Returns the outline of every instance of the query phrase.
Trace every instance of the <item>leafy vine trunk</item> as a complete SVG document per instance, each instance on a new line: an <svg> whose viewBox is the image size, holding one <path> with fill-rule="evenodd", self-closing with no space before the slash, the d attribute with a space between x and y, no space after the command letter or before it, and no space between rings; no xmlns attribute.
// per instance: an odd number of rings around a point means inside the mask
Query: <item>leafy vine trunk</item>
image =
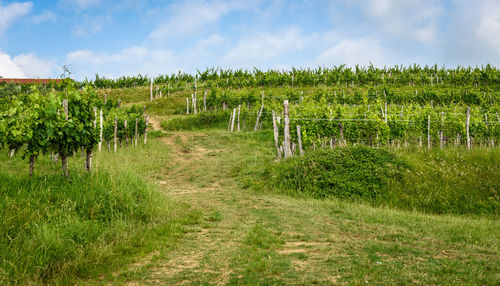
<svg viewBox="0 0 500 286"><path fill-rule="evenodd" d="M86 152L86 161L85 166L87 171L90 172L91 172L92 167L92 163L93 153L92 149L87 149Z"/></svg>
<svg viewBox="0 0 500 286"><path fill-rule="evenodd" d="M29 172L29 176L32 177L33 175L35 160L35 155L31 155L29 159L29 165L30 163Z"/></svg>
<svg viewBox="0 0 500 286"><path fill-rule="evenodd" d="M63 175L67 177L69 177L68 159L67 155L61 155L61 160Z"/></svg>

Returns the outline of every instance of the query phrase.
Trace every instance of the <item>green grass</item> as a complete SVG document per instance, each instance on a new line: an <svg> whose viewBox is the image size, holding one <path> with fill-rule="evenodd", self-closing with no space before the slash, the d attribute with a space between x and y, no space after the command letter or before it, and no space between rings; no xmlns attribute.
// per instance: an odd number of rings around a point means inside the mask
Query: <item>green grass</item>
<svg viewBox="0 0 500 286"><path fill-rule="evenodd" d="M140 165L132 162L136 156L154 151L144 146L142 150L120 150L119 154L96 154L95 159L94 174L88 174L82 169L83 158L76 156L70 160L71 175L68 179L61 175L60 166L51 162L47 155L37 160L34 178L30 179L27 174L27 162L19 158L7 159L6 151L1 153L0 170L0 193L3 197L0 201L0 284L27 284L32 283L73 284L80 279L94 278L119 268L134 260L139 255L160 249L172 247L177 239L182 236L185 224L196 223L199 218L190 216L186 206L168 199L159 193L156 187L145 180L135 171ZM131 159L130 166L119 165L125 160Z"/></svg>
<svg viewBox="0 0 500 286"><path fill-rule="evenodd" d="M227 129L228 122L231 115L231 111L227 110L226 111L202 112L194 114L187 116L183 116L173 117L169 119L162 121L161 124L162 128L168 131L191 130L211 128Z"/></svg>
<svg viewBox="0 0 500 286"><path fill-rule="evenodd" d="M372 196L353 200L335 197L298 195L293 185L284 188L272 175L281 172L286 164L299 176L327 179L321 172L321 165L307 170L311 173L301 173L292 167L307 166L307 159L296 158L287 162L277 162L271 131L249 132L226 132L229 113L222 124L205 124L200 116L176 116L178 131L157 131L150 133L147 145L136 149L121 148L117 153L95 153L93 174L89 176L83 170L83 159L76 156L70 159L71 179L62 178L59 164L55 165L45 157L37 161L34 180L30 184L27 177L28 163L17 158L8 160L5 152L0 153L1 229L0 284L103 284L198 285L227 284L272 285L350 284L497 285L500 280L500 227L498 216L498 149L474 149L470 151L450 149L429 151L404 148L364 154L362 161L355 161L361 156L350 156L351 166L328 161L348 154L349 149L308 153L309 159L327 152L325 164L343 167L325 174L339 176L352 168L358 169L343 186L346 191L374 190L387 194L383 202ZM111 96L119 96L124 104L146 104L150 115L168 116L185 113L185 93L149 104L149 88L120 90ZM13 243L4 233L17 235ZM37 245L46 247L47 252L39 252ZM400 166L400 170L386 169L394 165ZM106 220L91 217L98 214Z"/></svg>
<svg viewBox="0 0 500 286"><path fill-rule="evenodd" d="M173 153L160 180L165 180L164 189L167 193L182 190L190 190L179 198L201 212L205 223L190 232L180 248L162 259L151 261L146 272L138 271L122 279L147 284L186 284L190 285L217 284L276 285L299 284L303 285L362 284L421 284L427 285L442 284L496 285L500 279L500 243L498 239L500 226L498 220L489 216L427 214L417 211L408 211L386 206L371 206L367 203L351 202L335 198L321 199L270 192L260 188L262 184L256 184L256 178L266 184L270 180L264 176L266 165L275 158L271 132L229 132L217 130L199 130L192 132L171 132L176 148L190 151Z"/></svg>
<svg viewBox="0 0 500 286"><path fill-rule="evenodd" d="M374 205L380 205L409 210L416 210L431 213L443 213L489 215L498 216L500 211L500 150L490 148L466 150L451 148L440 150L399 149L395 151L389 150L358 146L345 148L327 149L307 152L304 157L295 157L268 165L266 172L262 174L265 188L293 195L320 197L318 198L334 197L349 201L359 201Z"/></svg>

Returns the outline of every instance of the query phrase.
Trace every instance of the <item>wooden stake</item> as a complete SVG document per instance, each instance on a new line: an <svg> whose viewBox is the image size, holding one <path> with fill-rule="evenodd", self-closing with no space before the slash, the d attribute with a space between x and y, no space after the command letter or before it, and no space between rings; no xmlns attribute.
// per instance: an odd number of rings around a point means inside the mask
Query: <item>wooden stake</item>
<svg viewBox="0 0 500 286"><path fill-rule="evenodd" d="M387 102L385 102L385 114L384 112L385 119L385 123L387 126L388 122L387 107ZM385 94L385 91L384 92Z"/></svg>
<svg viewBox="0 0 500 286"><path fill-rule="evenodd" d="M61 161L63 173L64 176L69 177L69 170L68 166L67 155L61 155ZM69 110L68 103L68 99L63 99L62 103L65 116L66 120L70 119L69 118L69 113L68 108Z"/></svg>
<svg viewBox="0 0 500 286"><path fill-rule="evenodd" d="M432 116L428 115L428 120L427 137L428 149L432 148L431 147L431 140L430 129L431 121L431 117Z"/></svg>
<svg viewBox="0 0 500 286"><path fill-rule="evenodd" d="M241 131L240 124L240 115L241 105L238 105L238 109L237 122L237 131Z"/></svg>
<svg viewBox="0 0 500 286"><path fill-rule="evenodd" d="M440 149L443 149L444 145L444 137L443 133L444 117L444 112L441 112L441 125L440 129L442 130L439 131L440 145Z"/></svg>
<svg viewBox="0 0 500 286"><path fill-rule="evenodd" d="M194 97L192 94L193 100L193 113L196 114L197 114L197 106L196 91L194 95Z"/></svg>
<svg viewBox="0 0 500 286"><path fill-rule="evenodd" d="M284 155L285 159L291 157L290 140L289 121L289 105L288 100L284 100L284 104L283 102L284 108ZM263 105L262 105L261 110L262 112L262 109Z"/></svg>
<svg viewBox="0 0 500 286"><path fill-rule="evenodd" d="M186 103L187 105L186 114L189 115L189 99L190 98L186 97Z"/></svg>
<svg viewBox="0 0 500 286"><path fill-rule="evenodd" d="M233 117L233 112L231 112L230 117L228 124L228 126L227 130L230 131L231 127L231 125Z"/></svg>
<svg viewBox="0 0 500 286"><path fill-rule="evenodd" d="M153 80L151 77L150 82L150 100L152 103L153 99Z"/></svg>
<svg viewBox="0 0 500 286"><path fill-rule="evenodd" d="M469 131L470 117L470 107L467 108L466 117L466 125L467 147L469 150L471 147L471 140Z"/></svg>
<svg viewBox="0 0 500 286"><path fill-rule="evenodd" d="M147 140L148 125L149 121L149 115L146 115L145 122L145 129L144 140L144 144L146 144Z"/></svg>
<svg viewBox="0 0 500 286"><path fill-rule="evenodd" d="M127 125L127 121L125 118L124 122L125 136L126 140L126 144L127 148L129 148L129 144L128 131Z"/></svg>
<svg viewBox="0 0 500 286"><path fill-rule="evenodd" d="M273 129L273 132L275 144L275 148L277 148L277 153L279 159L281 156L281 154L279 146L279 131L275 114L275 112L276 111L272 110Z"/></svg>
<svg viewBox="0 0 500 286"><path fill-rule="evenodd" d="M114 130L114 152L118 151L117 150L117 118L115 115Z"/></svg>
<svg viewBox="0 0 500 286"><path fill-rule="evenodd" d="M298 144L300 155L301 156L305 155L304 154L303 147L302 149L301 133L300 128L302 127L299 125L297 125L297 130Z"/></svg>
<svg viewBox="0 0 500 286"><path fill-rule="evenodd" d="M138 139L138 118L136 118L135 125L135 135L134 137L135 141L135 147L137 147Z"/></svg>
<svg viewBox="0 0 500 286"><path fill-rule="evenodd" d="M231 132L235 131L234 130L235 120L237 109L238 108L234 108L233 111L231 123Z"/></svg>
<svg viewBox="0 0 500 286"><path fill-rule="evenodd" d="M98 149L100 153L102 148L103 131L103 111L101 108L100 111L99 122L100 130L99 134L100 138L98 145Z"/></svg>
<svg viewBox="0 0 500 286"><path fill-rule="evenodd" d="M259 112L258 115L254 129L254 131L257 131L259 126L259 121L263 111L264 104L262 104Z"/></svg>

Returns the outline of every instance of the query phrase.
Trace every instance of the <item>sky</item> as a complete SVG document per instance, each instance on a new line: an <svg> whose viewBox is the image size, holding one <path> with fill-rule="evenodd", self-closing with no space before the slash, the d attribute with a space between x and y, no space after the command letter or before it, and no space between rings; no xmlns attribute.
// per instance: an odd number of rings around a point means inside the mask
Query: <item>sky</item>
<svg viewBox="0 0 500 286"><path fill-rule="evenodd" d="M57 78L61 76L64 64L75 79L94 78L96 74L112 78L139 74L153 76L181 71L191 73L213 67L237 69L282 69L337 66L342 64L366 66L372 64L378 67L401 65L477 66L491 64L500 67L500 0L266 0L238 0L234 1L204 0L172 1L116 0L0 1L0 76L11 77Z"/></svg>

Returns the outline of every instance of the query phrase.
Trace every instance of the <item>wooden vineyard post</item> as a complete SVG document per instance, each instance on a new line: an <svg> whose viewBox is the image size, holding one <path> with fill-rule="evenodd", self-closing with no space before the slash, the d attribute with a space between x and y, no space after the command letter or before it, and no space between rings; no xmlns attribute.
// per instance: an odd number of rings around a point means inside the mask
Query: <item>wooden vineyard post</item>
<svg viewBox="0 0 500 286"><path fill-rule="evenodd" d="M186 110L186 114L189 115L189 99L190 98L186 97L186 103L187 109Z"/></svg>
<svg viewBox="0 0 500 286"><path fill-rule="evenodd" d="M235 131L234 130L235 120L237 108L234 108L233 111L231 123L231 132Z"/></svg>
<svg viewBox="0 0 500 286"><path fill-rule="evenodd" d="M387 102L385 102L385 113L384 111L385 122L386 126L388 124L388 120L387 109Z"/></svg>
<svg viewBox="0 0 500 286"><path fill-rule="evenodd" d="M117 150L117 118L115 115L114 128L114 152L118 151Z"/></svg>
<svg viewBox="0 0 500 286"><path fill-rule="evenodd" d="M262 104L256 120L256 125L255 123L254 131L257 131L259 126L259 121L263 111L264 105L265 104Z"/></svg>
<svg viewBox="0 0 500 286"><path fill-rule="evenodd" d="M279 159L281 156L281 154L279 146L279 132L276 118L274 109L273 111L272 109L273 130L275 144L275 148L277 148L277 155Z"/></svg>
<svg viewBox="0 0 500 286"><path fill-rule="evenodd" d="M304 154L303 147L302 149L301 132L300 130L301 126L299 125L297 125L297 130L298 144L300 155L301 156L305 155ZM333 149L333 144L332 139L330 139L331 146Z"/></svg>
<svg viewBox="0 0 500 286"><path fill-rule="evenodd" d="M347 144L347 143L344 136L343 128L343 124L341 123L339 123L340 131L340 140L339 145L342 146L346 146Z"/></svg>
<svg viewBox="0 0 500 286"><path fill-rule="evenodd" d="M148 125L149 121L149 115L146 115L145 120L145 126L144 141L144 145L146 144L147 140Z"/></svg>
<svg viewBox="0 0 500 286"><path fill-rule="evenodd" d="M124 122L125 136L126 140L126 144L127 148L129 148L129 144L128 131L127 125L127 121L125 118Z"/></svg>
<svg viewBox="0 0 500 286"><path fill-rule="evenodd" d="M138 118L136 118L135 125L135 146L133 147L137 147L138 139Z"/></svg>
<svg viewBox="0 0 500 286"><path fill-rule="evenodd" d="M441 112L441 124L439 133L440 145L440 149L443 149L444 145L444 137L443 133L444 119L444 112Z"/></svg>
<svg viewBox="0 0 500 286"><path fill-rule="evenodd" d="M100 138L98 145L98 149L100 153L102 148L103 131L103 112L101 108L100 113L100 123L99 121L100 130L99 134Z"/></svg>
<svg viewBox="0 0 500 286"><path fill-rule="evenodd" d="M192 94L193 108L193 114L197 114L197 106L196 91L194 95L194 97Z"/></svg>
<svg viewBox="0 0 500 286"><path fill-rule="evenodd" d="M61 161L63 173L64 176L69 177L69 171L68 166L67 155L61 155ZM65 119L68 120L69 118L68 103L68 99L63 99L62 103L63 107L63 111L65 115Z"/></svg>
<svg viewBox="0 0 500 286"><path fill-rule="evenodd" d="M428 119L427 134L427 141L428 149L432 148L431 147L431 140L430 129L431 121L431 117L432 116L428 115Z"/></svg>
<svg viewBox="0 0 500 286"><path fill-rule="evenodd" d="M466 132L467 148L470 149L471 147L471 143L469 130L470 118L470 107L467 108L466 117Z"/></svg>
<svg viewBox="0 0 500 286"><path fill-rule="evenodd" d="M153 100L153 80L151 77L150 82L150 102L154 101Z"/></svg>
<svg viewBox="0 0 500 286"><path fill-rule="evenodd" d="M238 109L237 122L237 131L241 131L240 124L240 115L241 105L238 105Z"/></svg>
<svg viewBox="0 0 500 286"><path fill-rule="evenodd" d="M85 167L88 172L91 172L92 167L93 149L91 148L89 148L86 150L86 154ZM93 108L94 114L94 119L93 124L95 130L97 127L97 108L95 107Z"/></svg>
<svg viewBox="0 0 500 286"><path fill-rule="evenodd" d="M203 99L204 108L204 112L208 111L207 110L206 103L207 94L207 91L205 89Z"/></svg>
<svg viewBox="0 0 500 286"><path fill-rule="evenodd" d="M290 140L289 119L289 105L288 100L284 100L284 104L283 102L284 108L284 155L285 159L291 157Z"/></svg>
<svg viewBox="0 0 500 286"><path fill-rule="evenodd" d="M227 130L230 131L231 127L232 120L233 116L233 112L231 112L228 124Z"/></svg>

